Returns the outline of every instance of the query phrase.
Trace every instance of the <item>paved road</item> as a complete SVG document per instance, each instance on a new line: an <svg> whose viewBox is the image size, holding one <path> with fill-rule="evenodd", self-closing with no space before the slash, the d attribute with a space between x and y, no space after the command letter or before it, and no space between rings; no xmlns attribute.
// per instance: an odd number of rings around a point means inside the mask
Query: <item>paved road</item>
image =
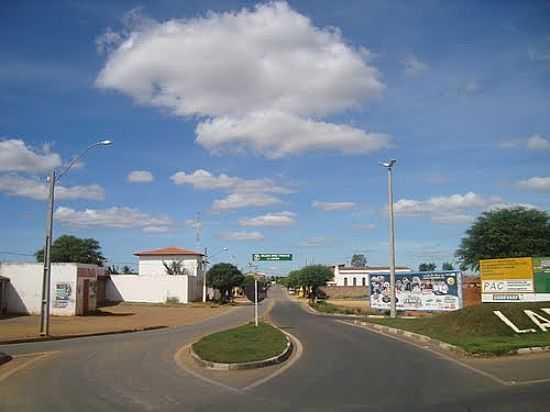
<svg viewBox="0 0 550 412"><path fill-rule="evenodd" d="M17 352L60 350L58 354L37 362L13 375L0 384L0 411L210 411L224 410L263 411L546 411L550 410L550 384L542 384L514 387L503 386L485 377L416 347L326 318L308 314L276 290L271 294L276 303L271 315L273 320L300 339L304 347L304 354L292 367L272 380L249 391L230 391L195 378L176 366L173 356L179 347L206 331L231 326L244 320L250 314L241 309L192 327L127 335L118 335L61 342L17 346Z"/></svg>

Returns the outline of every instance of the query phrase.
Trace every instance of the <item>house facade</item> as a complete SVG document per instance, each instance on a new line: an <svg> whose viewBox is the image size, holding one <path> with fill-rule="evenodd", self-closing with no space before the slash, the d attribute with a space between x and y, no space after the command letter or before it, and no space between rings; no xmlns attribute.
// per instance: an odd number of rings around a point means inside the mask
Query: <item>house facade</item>
<svg viewBox="0 0 550 412"><path fill-rule="evenodd" d="M181 265L182 274L195 277L203 275L203 259L204 255L202 253L187 249L175 247L166 247L166 248L136 252L134 255L138 257L138 271L139 275L154 276L163 276L167 274L165 264L169 266L176 262Z"/></svg>
<svg viewBox="0 0 550 412"><path fill-rule="evenodd" d="M334 273L334 278L329 284L330 286L349 287L369 287L369 274L389 273L390 268L386 266L348 267L341 265L337 265L333 267ZM395 268L396 273L404 273L411 272L410 268L402 266Z"/></svg>

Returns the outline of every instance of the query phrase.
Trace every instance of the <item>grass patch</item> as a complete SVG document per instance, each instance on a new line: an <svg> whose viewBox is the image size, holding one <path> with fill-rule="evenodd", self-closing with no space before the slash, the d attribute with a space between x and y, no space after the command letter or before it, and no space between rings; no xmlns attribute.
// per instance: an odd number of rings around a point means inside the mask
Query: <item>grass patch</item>
<svg viewBox="0 0 550 412"><path fill-rule="evenodd" d="M550 332L542 333L522 311L526 309L533 310L546 317L550 317L537 309L550 307L550 302L531 303L484 304L468 307L458 311L437 314L429 318L407 319L368 319L372 322L421 334L461 347L468 352L474 354L492 354L497 355L504 354L512 350L524 347L545 346L550 346ZM499 310L520 329L534 328L538 333L516 334L498 318L493 314L494 310Z"/></svg>
<svg viewBox="0 0 550 412"><path fill-rule="evenodd" d="M212 334L205 337L192 345L193 349L202 359L214 362L227 363L236 363L263 360L278 355L286 348L287 342L286 336L278 329L266 323L259 323L259 327L255 327L253 322L245 325L232 329Z"/></svg>
<svg viewBox="0 0 550 412"><path fill-rule="evenodd" d="M369 311L362 310L361 308L353 308L335 305L324 301L319 301L317 302L309 302L309 305L314 309L322 313L337 314L360 315L364 315L369 313Z"/></svg>

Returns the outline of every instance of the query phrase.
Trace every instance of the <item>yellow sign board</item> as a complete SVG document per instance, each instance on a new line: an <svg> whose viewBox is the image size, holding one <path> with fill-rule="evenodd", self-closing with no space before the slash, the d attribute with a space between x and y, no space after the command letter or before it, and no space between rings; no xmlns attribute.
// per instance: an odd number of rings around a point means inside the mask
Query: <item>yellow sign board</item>
<svg viewBox="0 0 550 412"><path fill-rule="evenodd" d="M481 280L499 280L522 279L533 279L533 261L531 257L527 257L523 258L514 258L492 259L488 259L480 260L480 272Z"/></svg>

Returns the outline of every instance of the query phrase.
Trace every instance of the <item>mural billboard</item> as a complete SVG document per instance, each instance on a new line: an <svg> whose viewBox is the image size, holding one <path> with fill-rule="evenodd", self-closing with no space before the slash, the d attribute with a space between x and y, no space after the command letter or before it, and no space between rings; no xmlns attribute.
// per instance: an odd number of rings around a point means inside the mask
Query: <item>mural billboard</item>
<svg viewBox="0 0 550 412"><path fill-rule="evenodd" d="M463 305L462 298L462 273L458 271L436 271L432 272L420 272L396 273L396 310L437 311L451 311L461 309ZM370 295L370 306L375 309L390 310L390 277L389 273L369 275Z"/></svg>

